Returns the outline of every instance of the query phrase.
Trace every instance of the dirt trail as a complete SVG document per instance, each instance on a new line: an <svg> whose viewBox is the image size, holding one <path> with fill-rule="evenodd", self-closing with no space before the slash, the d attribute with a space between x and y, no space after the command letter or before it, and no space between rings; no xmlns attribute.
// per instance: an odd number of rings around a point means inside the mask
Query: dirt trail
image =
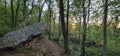
<svg viewBox="0 0 120 56"><path fill-rule="evenodd" d="M46 38L42 38L44 39L39 40L41 39L35 39L31 41L23 46L19 47L16 51L10 52L3 52L0 56L64 56L63 53L63 51L61 47L53 41L50 40Z"/></svg>

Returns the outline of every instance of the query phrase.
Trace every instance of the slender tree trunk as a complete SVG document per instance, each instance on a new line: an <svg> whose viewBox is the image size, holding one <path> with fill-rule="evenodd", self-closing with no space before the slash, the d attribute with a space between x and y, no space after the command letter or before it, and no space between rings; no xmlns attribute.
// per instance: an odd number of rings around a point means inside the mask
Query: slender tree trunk
<svg viewBox="0 0 120 56"><path fill-rule="evenodd" d="M64 47L66 55L68 56L69 51L68 40L68 35L66 33L67 28L66 27L64 19L64 5L63 7L64 3L63 5L63 0L59 0L60 4L59 2L60 12L60 17L62 30L62 34L64 38Z"/></svg>
<svg viewBox="0 0 120 56"><path fill-rule="evenodd" d="M19 12L20 0L18 0L17 5L15 18L15 28L17 26L18 16Z"/></svg>
<svg viewBox="0 0 120 56"><path fill-rule="evenodd" d="M39 13L38 22L41 21L41 18L43 7L46 2L46 0L45 0L41 6L40 5L40 1L39 4Z"/></svg>
<svg viewBox="0 0 120 56"><path fill-rule="evenodd" d="M88 12L87 16L88 14L87 20L87 24L86 22L87 26L86 27L88 31L88 35L90 35L90 29L89 25L90 15L90 10L91 0L88 0L88 10L87 14Z"/></svg>
<svg viewBox="0 0 120 56"><path fill-rule="evenodd" d="M107 17L108 13L108 0L105 0L104 7L104 19L103 20L104 24L103 29L104 27L103 32L104 32L103 37L103 44L104 42L103 49L103 53L104 51L103 55L106 56L107 56L107 19L108 15Z"/></svg>
<svg viewBox="0 0 120 56"><path fill-rule="evenodd" d="M32 12L34 8L34 1L36 0L32 0L32 9L30 11L25 17L29 16Z"/></svg>
<svg viewBox="0 0 120 56"><path fill-rule="evenodd" d="M13 0L11 0L11 15L12 23L12 27L14 27L14 11L13 4Z"/></svg>
<svg viewBox="0 0 120 56"><path fill-rule="evenodd" d="M25 21L25 17L27 9L27 5L26 4L27 0L23 0L23 21Z"/></svg>
<svg viewBox="0 0 120 56"><path fill-rule="evenodd" d="M6 15L6 10L7 4L6 0L5 1L5 13Z"/></svg>
<svg viewBox="0 0 120 56"><path fill-rule="evenodd" d="M27 0L23 0L23 26L27 25L26 24L26 18L27 6L26 4Z"/></svg>
<svg viewBox="0 0 120 56"><path fill-rule="evenodd" d="M113 27L114 27L114 37L119 37L118 33L119 33L118 27L117 29L116 27L119 21L118 18L119 20L118 16L119 15L115 16L115 23Z"/></svg>
<svg viewBox="0 0 120 56"><path fill-rule="evenodd" d="M6 0L4 1L5 11L4 10L5 16L3 17L6 18L7 11L7 4ZM4 22L8 22L6 21L8 20L4 19Z"/></svg>
<svg viewBox="0 0 120 56"><path fill-rule="evenodd" d="M26 17L30 15L32 13L34 6L34 1L36 0L32 0L32 8L28 14L27 11L27 5L26 4L27 0L24 0L24 4L23 11L23 18L24 26L26 26L27 18Z"/></svg>
<svg viewBox="0 0 120 56"><path fill-rule="evenodd" d="M50 18L49 29L49 39L51 39L51 19L52 15L51 10L51 1L50 1L48 6L49 10L49 18L50 16L49 20Z"/></svg>
<svg viewBox="0 0 120 56"><path fill-rule="evenodd" d="M67 27L67 28L66 32L68 38L69 37L68 33L69 35L68 29L69 31L69 0L67 2L67 25L66 23Z"/></svg>
<svg viewBox="0 0 120 56"><path fill-rule="evenodd" d="M90 10L91 0L89 0L88 7L88 13L87 24L89 22L90 16Z"/></svg>
<svg viewBox="0 0 120 56"><path fill-rule="evenodd" d="M83 32L82 45L82 56L85 56L85 47L86 35L86 12L84 4L85 6L85 0L83 0L83 6L82 4L83 8Z"/></svg>
<svg viewBox="0 0 120 56"><path fill-rule="evenodd" d="M81 17L79 17L79 21L78 25L79 29L78 27L79 33L79 40L81 40L81 35L80 35L81 33L80 29L81 31Z"/></svg>

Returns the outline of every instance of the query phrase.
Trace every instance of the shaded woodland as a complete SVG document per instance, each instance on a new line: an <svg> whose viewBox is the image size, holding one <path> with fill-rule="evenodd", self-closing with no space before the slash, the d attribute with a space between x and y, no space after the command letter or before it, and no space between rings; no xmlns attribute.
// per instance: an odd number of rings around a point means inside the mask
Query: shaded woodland
<svg viewBox="0 0 120 56"><path fill-rule="evenodd" d="M21 56L19 55L28 56L76 56L120 56L120 0L0 0L0 56Z"/></svg>

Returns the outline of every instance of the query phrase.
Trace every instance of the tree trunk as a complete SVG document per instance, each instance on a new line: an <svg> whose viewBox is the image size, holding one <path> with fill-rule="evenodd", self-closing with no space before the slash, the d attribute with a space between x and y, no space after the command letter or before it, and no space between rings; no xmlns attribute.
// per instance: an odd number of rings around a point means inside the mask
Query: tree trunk
<svg viewBox="0 0 120 56"><path fill-rule="evenodd" d="M13 28L14 26L14 11L13 4L13 0L11 0L11 16L12 22L11 20L12 26Z"/></svg>
<svg viewBox="0 0 120 56"><path fill-rule="evenodd" d="M86 12L84 4L85 6L85 0L83 0L83 6L82 4L83 8L83 32L82 45L82 56L85 56L85 47L86 35Z"/></svg>
<svg viewBox="0 0 120 56"><path fill-rule="evenodd" d="M40 5L40 1L39 4L39 13L38 22L42 21L41 20L42 11L43 7L46 2L46 0L45 0L41 6ZM41 7L41 8L40 9L40 7Z"/></svg>
<svg viewBox="0 0 120 56"><path fill-rule="evenodd" d="M18 20L19 8L20 4L20 0L18 0L17 5L15 18L15 28L17 25L17 20L18 22L17 18Z"/></svg>
<svg viewBox="0 0 120 56"><path fill-rule="evenodd" d="M67 2L67 25L66 23L67 27L66 34L68 35L69 31L68 33L69 27L69 0ZM66 36L68 37L70 36Z"/></svg>
<svg viewBox="0 0 120 56"><path fill-rule="evenodd" d="M91 0L89 0L88 7L88 13L87 24L89 22L90 16L90 10Z"/></svg>
<svg viewBox="0 0 120 56"><path fill-rule="evenodd" d="M6 0L5 1L5 13L6 15L6 10L7 4Z"/></svg>
<svg viewBox="0 0 120 56"><path fill-rule="evenodd" d="M103 44L104 42L103 49L103 56L107 56L107 37L106 39L107 35L107 21L108 9L108 0L105 0L104 7L104 15L103 22L104 24L103 29L104 27L103 32L104 32L103 37Z"/></svg>
<svg viewBox="0 0 120 56"><path fill-rule="evenodd" d="M26 4L27 0L24 0L24 4L23 11L23 18L24 26L26 26L27 17L26 19L26 17L30 15L32 13L34 6L34 1L36 0L32 0L32 8L28 14L27 13L27 5Z"/></svg>
<svg viewBox="0 0 120 56"><path fill-rule="evenodd" d="M79 40L81 40L81 17L79 17L78 29L79 31Z"/></svg>
<svg viewBox="0 0 120 56"><path fill-rule="evenodd" d="M68 40L68 35L66 34L67 32L66 33L67 30L64 19L64 5L63 7L64 3L63 5L63 0L59 0L60 4L59 2L60 12L60 17L62 30L62 34L64 38L64 44L65 54L68 56L69 51Z"/></svg>
<svg viewBox="0 0 120 56"><path fill-rule="evenodd" d="M23 22L25 19L25 17L27 9L27 5L26 4L27 0L23 0Z"/></svg>
<svg viewBox="0 0 120 56"><path fill-rule="evenodd" d="M26 4L27 0L23 0L23 26L25 26L26 25L25 20L26 13L27 9L27 5Z"/></svg>
<svg viewBox="0 0 120 56"><path fill-rule="evenodd" d="M117 19L119 19L118 15L116 16L115 17L115 23L113 27L114 27L114 37L119 37L119 33L118 35L119 31L118 28L115 27L118 25L119 20Z"/></svg>
<svg viewBox="0 0 120 56"><path fill-rule="evenodd" d="M49 10L49 18L50 16L49 20L50 18L49 29L49 39L51 39L50 35L51 37L51 16L52 18L51 11L51 1L50 1L48 6Z"/></svg>

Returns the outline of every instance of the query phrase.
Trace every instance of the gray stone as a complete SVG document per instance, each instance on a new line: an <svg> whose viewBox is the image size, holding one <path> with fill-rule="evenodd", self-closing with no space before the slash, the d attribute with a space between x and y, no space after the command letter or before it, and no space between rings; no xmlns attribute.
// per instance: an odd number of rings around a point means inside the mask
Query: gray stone
<svg viewBox="0 0 120 56"><path fill-rule="evenodd" d="M32 25L28 26L25 27L18 30L13 31L8 33L2 37L0 39L0 49L10 47L14 47L20 44L21 43L26 41L30 38L34 36L40 35L46 33L47 31L47 26L42 22L38 22L40 23L36 23Z"/></svg>

